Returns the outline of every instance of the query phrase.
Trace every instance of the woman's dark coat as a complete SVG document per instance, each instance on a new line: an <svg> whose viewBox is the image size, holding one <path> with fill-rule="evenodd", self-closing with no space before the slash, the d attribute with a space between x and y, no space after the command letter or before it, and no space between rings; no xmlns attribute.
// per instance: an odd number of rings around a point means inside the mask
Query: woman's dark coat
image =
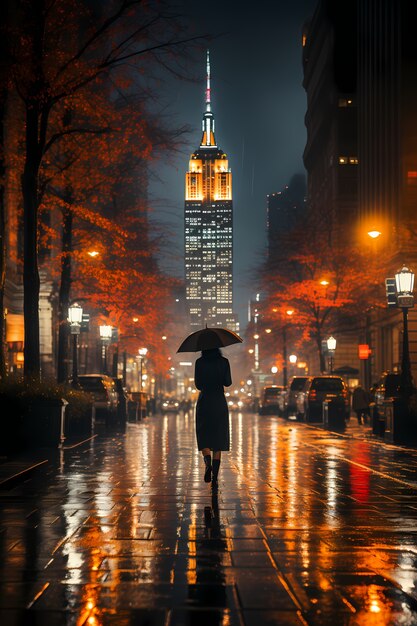
<svg viewBox="0 0 417 626"><path fill-rule="evenodd" d="M195 385L200 392L196 408L196 430L198 449L208 448L212 450L223 451L228 451L230 444L228 407L224 393L224 386L229 387L232 383L229 361L224 357L220 355L213 358L200 357L195 364Z"/></svg>

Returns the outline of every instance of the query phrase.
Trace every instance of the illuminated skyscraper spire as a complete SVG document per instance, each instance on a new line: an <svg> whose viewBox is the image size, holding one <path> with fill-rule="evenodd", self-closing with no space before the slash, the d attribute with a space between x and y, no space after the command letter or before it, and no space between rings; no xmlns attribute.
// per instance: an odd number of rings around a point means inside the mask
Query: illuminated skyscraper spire
<svg viewBox="0 0 417 626"><path fill-rule="evenodd" d="M213 115L211 109L211 95L210 72L210 61L209 50L207 50L206 75L206 108L202 123L202 129L203 133L200 148L217 148L214 133L214 127L215 127Z"/></svg>

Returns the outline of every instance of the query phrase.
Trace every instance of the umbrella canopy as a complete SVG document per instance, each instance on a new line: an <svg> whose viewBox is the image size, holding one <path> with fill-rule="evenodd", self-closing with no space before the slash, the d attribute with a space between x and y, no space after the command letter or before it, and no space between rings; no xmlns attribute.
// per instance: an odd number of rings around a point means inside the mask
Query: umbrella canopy
<svg viewBox="0 0 417 626"><path fill-rule="evenodd" d="M242 342L242 338L234 332L224 328L216 328L207 328L201 329L189 335L181 344L177 351L178 352L196 352L208 349L219 348Z"/></svg>

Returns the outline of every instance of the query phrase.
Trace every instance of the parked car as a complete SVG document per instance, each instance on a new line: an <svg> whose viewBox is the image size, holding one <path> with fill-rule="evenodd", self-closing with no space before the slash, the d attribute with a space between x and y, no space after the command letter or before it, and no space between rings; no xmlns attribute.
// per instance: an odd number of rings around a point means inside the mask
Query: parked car
<svg viewBox="0 0 417 626"><path fill-rule="evenodd" d="M242 399L238 397L229 397L228 401L228 405L229 411L236 412L242 412L244 409L244 403Z"/></svg>
<svg viewBox="0 0 417 626"><path fill-rule="evenodd" d="M401 377L399 373L393 372L384 372L378 382L374 391L374 400L375 404L374 409L377 413L378 419L384 418L385 414L384 401L389 398L394 398L399 397L399 390Z"/></svg>
<svg viewBox="0 0 417 626"><path fill-rule="evenodd" d="M118 399L115 382L110 376L99 374L86 374L78 376L78 381L81 388L85 391L91 394L96 412L96 417L104 416L106 419L116 419L117 415Z"/></svg>
<svg viewBox="0 0 417 626"><path fill-rule="evenodd" d="M129 396L126 388L123 384L123 379L118 377L112 377L115 384L117 396L117 417L120 422L126 422L127 418L127 409Z"/></svg>
<svg viewBox="0 0 417 626"><path fill-rule="evenodd" d="M295 419L297 416L297 399L300 393L302 393L305 386L310 377L308 376L294 376L290 381L290 383L284 396L284 409L283 413L284 417L291 419Z"/></svg>
<svg viewBox="0 0 417 626"><path fill-rule="evenodd" d="M299 395L297 399L297 413L300 418L307 422L321 422L323 418L323 402L326 400L332 400L334 409L337 406L345 420L349 419L350 413L350 409L348 388L342 377L331 375L312 376L306 383L304 389Z"/></svg>
<svg viewBox="0 0 417 626"><path fill-rule="evenodd" d="M260 403L258 410L259 415L275 414L277 415L281 414L279 402L280 395L281 397L286 389L282 386L275 385L271 386L264 387L261 398Z"/></svg>
<svg viewBox="0 0 417 626"><path fill-rule="evenodd" d="M162 411L163 413L172 412L178 412L180 409L180 403L177 399L173 398L166 398L162 403Z"/></svg>

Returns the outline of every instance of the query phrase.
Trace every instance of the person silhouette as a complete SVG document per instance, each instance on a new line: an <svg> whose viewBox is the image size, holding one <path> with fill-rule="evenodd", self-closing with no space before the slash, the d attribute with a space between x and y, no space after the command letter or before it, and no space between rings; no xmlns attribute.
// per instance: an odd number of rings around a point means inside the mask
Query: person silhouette
<svg viewBox="0 0 417 626"><path fill-rule="evenodd" d="M212 349L202 350L201 357L195 362L195 373L194 380L196 388L200 391L196 407L196 434L198 449L202 452L205 464L204 482L211 483L213 492L218 490L218 476L220 467L222 451L229 451L230 446L229 417L228 407L224 392L224 387L229 387L232 383L229 360L223 356L219 348ZM210 455L213 451L213 459Z"/></svg>

